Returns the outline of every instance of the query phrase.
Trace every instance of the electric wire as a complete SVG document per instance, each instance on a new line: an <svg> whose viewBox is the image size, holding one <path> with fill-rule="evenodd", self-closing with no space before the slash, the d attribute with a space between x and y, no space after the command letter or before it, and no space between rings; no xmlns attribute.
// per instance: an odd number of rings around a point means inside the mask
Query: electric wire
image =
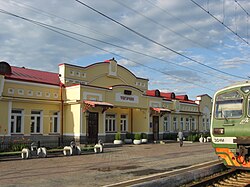
<svg viewBox="0 0 250 187"><path fill-rule="evenodd" d="M77 2L82 5L99 14L117 24L123 27L137 35L153 43L170 51L180 56L196 63L201 65L205 67L221 73L238 78L244 80L248 78L246 77L244 77L225 72L223 71L210 66L202 63L196 60L181 53L173 49L162 44L158 42L135 30L112 18L94 8L79 0L74 0Z"/></svg>
<svg viewBox="0 0 250 187"><path fill-rule="evenodd" d="M52 28L66 32L72 34L79 36L95 41L115 47L132 52L144 56L160 61L165 62L171 64L175 66L178 66L193 71L210 76L211 76L211 74L206 72L195 69L179 64L169 61L163 59L138 51L121 46L108 42L101 40L88 36L71 31L57 27L53 26L43 23L42 24ZM230 82L231 80L215 75L212 75L219 78ZM39 23L41 23L40 21Z"/></svg>
<svg viewBox="0 0 250 187"><path fill-rule="evenodd" d="M91 33L94 33L98 35L107 37L112 38L123 43L126 43L126 41L120 39L120 38L107 34L104 33L92 28L88 26L77 23L71 20L57 15L43 10L27 4L19 2L16 2L12 0L12 4L13 3L18 6L22 7L26 7L25 8L33 11L42 15L44 15L50 18L56 18L61 20L66 23L74 25L82 28L87 29L91 31Z"/></svg>
<svg viewBox="0 0 250 187"><path fill-rule="evenodd" d="M128 48L124 47L114 44L101 40L88 36L71 31L57 27L43 23L44 24L47 26L52 27L59 30L73 34L96 41L106 44L125 50L138 54L148 57L153 59L171 64L175 66L181 67L193 71L206 75L211 76L211 74L203 71L186 66L176 63L163 59L157 57L144 53ZM13 2L14 3L17 5L27 7L37 13L45 15L49 17L52 17L59 18L64 21L71 23L78 26L83 26L72 21L48 12L42 10L29 5L23 3L19 3ZM220 76L214 75L212 75L219 78L230 82L231 80L228 79ZM111 37L113 37L110 35L106 35ZM90 29L92 28L86 27ZM106 36L105 33L104 35ZM84 25L83 27L85 27ZM94 31L96 31L95 29Z"/></svg>
<svg viewBox="0 0 250 187"><path fill-rule="evenodd" d="M187 36L181 34L166 26L162 24L147 16L132 8L128 6L124 3L121 2L117 0L113 0L113 2L115 2L121 5L122 6L123 6L141 16L153 23L177 35L184 39L189 41L194 44L203 48L206 48L208 50L212 50L208 48L208 47L201 44L200 43L193 40L188 37L185 37Z"/></svg>
<svg viewBox="0 0 250 187"><path fill-rule="evenodd" d="M222 24L225 28L231 32L240 39L248 45L249 45L249 42L242 37L236 32L231 29L230 27L225 24L223 24L225 23L219 20L219 19L209 12L209 10L207 10L199 4L193 0L189 0L192 2L202 10L208 14L217 21Z"/></svg>
<svg viewBox="0 0 250 187"><path fill-rule="evenodd" d="M17 15L5 10L1 9L0 8L0 12L17 18L21 19L34 24L38 26L42 27L49 30L61 35L87 45L100 50L114 55L127 60L135 63L147 68L161 73L175 78L175 79L183 81L193 85L199 86L200 87L211 91L215 91L215 90L193 82L194 81L189 81L185 79L183 79L179 77L166 72L155 68L151 67L139 62L135 61L123 56L110 51L99 47L90 43L87 42L74 37L59 31L47 26L47 25L40 22Z"/></svg>
<svg viewBox="0 0 250 187"><path fill-rule="evenodd" d="M248 16L250 16L248 12L238 1L239 0L234 0L238 5L247 15Z"/></svg>

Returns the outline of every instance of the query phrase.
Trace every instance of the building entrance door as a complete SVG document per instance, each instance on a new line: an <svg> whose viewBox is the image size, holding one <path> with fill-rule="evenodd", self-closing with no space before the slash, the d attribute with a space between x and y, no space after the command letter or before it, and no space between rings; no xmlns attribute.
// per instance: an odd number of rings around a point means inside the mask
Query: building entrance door
<svg viewBox="0 0 250 187"><path fill-rule="evenodd" d="M96 112L90 112L88 118L88 135L87 139L89 144L96 143L98 142L98 113Z"/></svg>
<svg viewBox="0 0 250 187"><path fill-rule="evenodd" d="M158 140L159 138L159 116L153 116L153 140Z"/></svg>

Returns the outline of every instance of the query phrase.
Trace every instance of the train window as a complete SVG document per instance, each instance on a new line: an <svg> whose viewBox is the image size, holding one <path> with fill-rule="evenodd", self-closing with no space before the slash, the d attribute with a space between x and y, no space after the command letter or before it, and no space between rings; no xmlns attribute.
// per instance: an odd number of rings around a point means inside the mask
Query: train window
<svg viewBox="0 0 250 187"><path fill-rule="evenodd" d="M232 91L234 92L230 92L218 95L216 98L215 103L215 117L220 119L234 118L238 118L242 116L243 112L243 98L241 94L240 96L240 93L236 91Z"/></svg>
<svg viewBox="0 0 250 187"><path fill-rule="evenodd" d="M250 117L250 95L248 98L248 114Z"/></svg>
<svg viewBox="0 0 250 187"><path fill-rule="evenodd" d="M244 93L248 93L250 90L250 86L244 86L246 87L242 87L241 89Z"/></svg>

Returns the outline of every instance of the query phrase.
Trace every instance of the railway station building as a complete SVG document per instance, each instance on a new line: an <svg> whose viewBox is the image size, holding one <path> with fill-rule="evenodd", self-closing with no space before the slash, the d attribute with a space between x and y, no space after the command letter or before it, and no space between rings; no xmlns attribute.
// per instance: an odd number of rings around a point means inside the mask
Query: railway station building
<svg viewBox="0 0 250 187"><path fill-rule="evenodd" d="M59 73L54 73L20 67L11 66L6 62L0 62L0 138L11 139L26 137L35 141L47 142L68 141L74 139L82 143L95 143L99 138L106 142L113 142L116 132L120 132L124 139L126 132L134 133L146 133L149 140L162 140L169 134L182 130L186 133L195 132L209 132L211 109L211 97L206 94L197 96L195 101L189 99L187 95L177 95L174 93L166 93L159 90L149 90L148 85L149 79L138 77L129 70L121 65L117 64L116 60L112 59L103 62L95 63L85 67L78 66L64 63L59 65Z"/></svg>

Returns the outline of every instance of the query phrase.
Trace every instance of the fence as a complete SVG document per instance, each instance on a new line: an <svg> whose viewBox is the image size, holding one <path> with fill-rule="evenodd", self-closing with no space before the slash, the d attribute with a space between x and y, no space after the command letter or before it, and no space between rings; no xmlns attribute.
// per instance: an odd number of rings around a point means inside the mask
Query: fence
<svg viewBox="0 0 250 187"><path fill-rule="evenodd" d="M60 142L60 138L58 141L48 142L50 141L14 141L4 142L0 142L0 152L15 151L20 151L24 148L30 148L32 143L35 143L38 147L42 146L48 148L48 149L55 148L61 148L66 145L69 145L69 142Z"/></svg>

